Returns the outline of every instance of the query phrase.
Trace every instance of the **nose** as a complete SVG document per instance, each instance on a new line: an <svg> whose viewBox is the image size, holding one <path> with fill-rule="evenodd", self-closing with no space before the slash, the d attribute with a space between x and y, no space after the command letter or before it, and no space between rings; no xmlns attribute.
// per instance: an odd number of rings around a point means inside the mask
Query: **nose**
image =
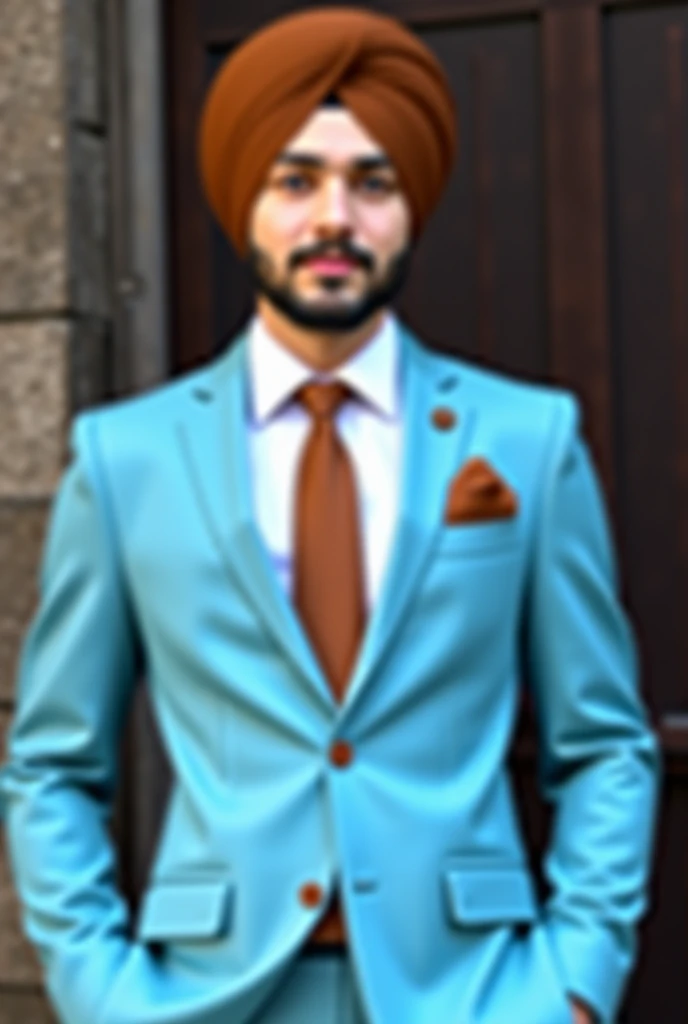
<svg viewBox="0 0 688 1024"><path fill-rule="evenodd" d="M323 184L316 209L314 228L321 237L328 237L334 234L338 236L344 233L350 235L353 228L353 218L351 202L348 186L337 176L333 176L327 180Z"/></svg>

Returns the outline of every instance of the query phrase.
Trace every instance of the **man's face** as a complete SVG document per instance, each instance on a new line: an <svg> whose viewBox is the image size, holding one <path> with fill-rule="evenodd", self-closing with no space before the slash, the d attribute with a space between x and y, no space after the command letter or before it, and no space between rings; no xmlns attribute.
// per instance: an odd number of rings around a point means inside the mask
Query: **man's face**
<svg viewBox="0 0 688 1024"><path fill-rule="evenodd" d="M395 170L381 148L347 109L326 107L317 109L300 132L291 138L268 172L264 186L250 213L248 263L256 290L290 320L303 328L331 332L355 330L391 301L405 282L413 250L409 242L412 215ZM314 257L331 257L330 262L314 263Z"/></svg>

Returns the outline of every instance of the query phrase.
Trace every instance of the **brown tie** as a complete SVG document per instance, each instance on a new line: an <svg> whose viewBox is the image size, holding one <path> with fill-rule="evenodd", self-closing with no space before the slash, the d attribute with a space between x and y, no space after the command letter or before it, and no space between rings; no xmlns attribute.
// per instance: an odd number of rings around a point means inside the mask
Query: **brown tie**
<svg viewBox="0 0 688 1024"><path fill-rule="evenodd" d="M296 491L294 569L294 603L313 645L336 699L341 702L358 652L365 625L365 607L362 558L356 485L353 466L345 447L337 434L333 419L338 407L351 393L345 384L336 382L303 385L295 396L311 414L313 423L299 466Z"/></svg>
<svg viewBox="0 0 688 1024"><path fill-rule="evenodd" d="M303 386L295 396L311 414L313 423L299 466L296 491L294 564L294 602L323 668L336 700L341 701L356 657L365 625L365 612L362 559L356 486L353 467L345 447L336 432L333 418L341 402L351 394L343 383L332 382L325 384L312 383ZM335 889L329 906L310 936L310 943L329 945L346 942L346 927L339 896Z"/></svg>

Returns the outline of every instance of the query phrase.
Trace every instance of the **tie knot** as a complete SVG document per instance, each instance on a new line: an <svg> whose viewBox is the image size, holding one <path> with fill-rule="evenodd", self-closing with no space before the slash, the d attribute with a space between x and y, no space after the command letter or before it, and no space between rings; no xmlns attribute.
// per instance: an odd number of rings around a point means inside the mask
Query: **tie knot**
<svg viewBox="0 0 688 1024"><path fill-rule="evenodd" d="M350 390L346 384L338 381L322 383L312 382L304 385L295 393L295 398L302 403L311 415L317 419L324 419L331 418L336 412L342 401L350 395Z"/></svg>

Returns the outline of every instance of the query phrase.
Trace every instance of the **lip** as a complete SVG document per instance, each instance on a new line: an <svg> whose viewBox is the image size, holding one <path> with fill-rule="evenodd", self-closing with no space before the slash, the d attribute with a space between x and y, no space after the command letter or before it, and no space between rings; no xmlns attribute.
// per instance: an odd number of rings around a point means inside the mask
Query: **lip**
<svg viewBox="0 0 688 1024"><path fill-rule="evenodd" d="M317 272L328 273L344 273L356 268L357 264L350 260L338 258L318 258L307 261L307 266L311 269Z"/></svg>

